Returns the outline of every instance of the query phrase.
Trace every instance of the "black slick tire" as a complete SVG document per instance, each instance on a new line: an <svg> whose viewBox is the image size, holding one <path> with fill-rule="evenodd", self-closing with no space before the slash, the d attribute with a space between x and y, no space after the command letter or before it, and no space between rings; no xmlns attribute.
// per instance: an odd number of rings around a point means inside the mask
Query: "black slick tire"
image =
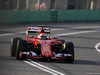
<svg viewBox="0 0 100 75"><path fill-rule="evenodd" d="M12 57L15 57L16 56L16 52L17 42L19 39L21 40L21 38L13 38L11 40L10 49L10 53Z"/></svg>
<svg viewBox="0 0 100 75"><path fill-rule="evenodd" d="M27 41L25 40L18 40L17 44L16 57L17 60L25 60L26 58L26 54L22 54L22 57L20 57L19 53L22 52L27 52Z"/></svg>
<svg viewBox="0 0 100 75"><path fill-rule="evenodd" d="M65 62L69 63L73 63L74 59L74 46L72 42L67 42L66 45L65 49L67 54L71 54L73 56L66 56L65 61Z"/></svg>

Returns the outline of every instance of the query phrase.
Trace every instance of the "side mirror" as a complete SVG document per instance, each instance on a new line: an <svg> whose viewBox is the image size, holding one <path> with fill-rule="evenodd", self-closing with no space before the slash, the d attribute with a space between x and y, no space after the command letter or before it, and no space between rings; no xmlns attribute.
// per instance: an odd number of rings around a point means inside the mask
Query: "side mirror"
<svg viewBox="0 0 100 75"><path fill-rule="evenodd" d="M53 37L53 39L59 39L57 37Z"/></svg>
<svg viewBox="0 0 100 75"><path fill-rule="evenodd" d="M29 38L34 38L34 36L29 36Z"/></svg>

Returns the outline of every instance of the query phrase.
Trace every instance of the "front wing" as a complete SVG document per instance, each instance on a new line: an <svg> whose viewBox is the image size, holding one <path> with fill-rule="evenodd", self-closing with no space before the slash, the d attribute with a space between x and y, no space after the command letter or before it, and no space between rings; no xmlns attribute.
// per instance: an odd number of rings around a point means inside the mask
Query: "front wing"
<svg viewBox="0 0 100 75"><path fill-rule="evenodd" d="M19 52L19 57L22 58L22 55L26 55L27 58L31 58L35 59L38 58L36 59L41 58L42 59L43 58L42 55L39 55L39 56L34 52ZM57 53L57 54L53 52L53 54L51 58L50 59L63 60L67 57L73 57L71 56L73 55L69 54L64 53L66 54L61 53ZM46 58L48 58L47 56Z"/></svg>

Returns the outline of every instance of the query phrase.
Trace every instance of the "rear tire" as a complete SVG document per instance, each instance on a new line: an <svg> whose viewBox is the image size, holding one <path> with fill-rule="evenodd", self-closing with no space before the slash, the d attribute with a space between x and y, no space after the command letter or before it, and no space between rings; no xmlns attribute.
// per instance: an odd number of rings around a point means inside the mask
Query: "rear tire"
<svg viewBox="0 0 100 75"><path fill-rule="evenodd" d="M65 62L69 63L73 63L74 59L74 46L72 42L67 42L66 44L66 48L65 49L67 54L71 54L73 56L66 56L65 61Z"/></svg>
<svg viewBox="0 0 100 75"><path fill-rule="evenodd" d="M16 56L16 52L17 42L19 39L21 40L21 38L13 38L11 40L10 49L10 53L12 57L15 57Z"/></svg>
<svg viewBox="0 0 100 75"><path fill-rule="evenodd" d="M20 57L20 52L27 52L27 41L25 40L18 40L17 44L16 57L17 60L25 60L26 58L26 54L22 54L22 57Z"/></svg>

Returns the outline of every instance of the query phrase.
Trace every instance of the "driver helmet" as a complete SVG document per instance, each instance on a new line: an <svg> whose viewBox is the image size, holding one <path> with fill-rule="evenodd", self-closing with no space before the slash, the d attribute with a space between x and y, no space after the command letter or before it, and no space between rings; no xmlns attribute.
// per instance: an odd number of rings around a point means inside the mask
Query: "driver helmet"
<svg viewBox="0 0 100 75"><path fill-rule="evenodd" d="M40 33L44 33L45 32L44 29L42 29L38 32Z"/></svg>
<svg viewBox="0 0 100 75"><path fill-rule="evenodd" d="M42 40L46 40L47 38L47 34L43 33L42 33L37 37Z"/></svg>

